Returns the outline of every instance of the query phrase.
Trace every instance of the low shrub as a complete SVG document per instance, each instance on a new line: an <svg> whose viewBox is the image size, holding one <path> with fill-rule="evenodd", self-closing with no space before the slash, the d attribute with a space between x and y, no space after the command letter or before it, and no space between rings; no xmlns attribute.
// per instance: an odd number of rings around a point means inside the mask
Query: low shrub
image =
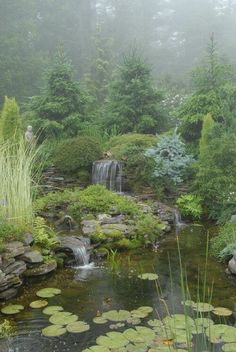
<svg viewBox="0 0 236 352"><path fill-rule="evenodd" d="M93 162L99 159L102 155L102 151L99 143L95 140L91 138L85 137L78 137L74 138L68 139L61 141L57 148L55 150L54 160L55 166L59 168L62 171L68 173L73 173L82 169L91 167Z"/></svg>
<svg viewBox="0 0 236 352"><path fill-rule="evenodd" d="M228 259L233 255L236 250L236 222L232 222L225 225L221 228L219 234L211 239L211 253L221 261L227 260Z"/></svg>
<svg viewBox="0 0 236 352"><path fill-rule="evenodd" d="M146 214L142 214L144 215L140 216L137 222L136 227L137 238L142 241L142 245L147 245L151 243L154 243L159 236L160 236L165 228L165 225L161 224L159 218L158 218L152 215Z"/></svg>
<svg viewBox="0 0 236 352"><path fill-rule="evenodd" d="M182 215L189 217L193 219L200 219L201 215L202 215L203 211L201 203L202 201L201 197L197 196L193 194L185 194L187 195L183 195L177 199L176 203Z"/></svg>

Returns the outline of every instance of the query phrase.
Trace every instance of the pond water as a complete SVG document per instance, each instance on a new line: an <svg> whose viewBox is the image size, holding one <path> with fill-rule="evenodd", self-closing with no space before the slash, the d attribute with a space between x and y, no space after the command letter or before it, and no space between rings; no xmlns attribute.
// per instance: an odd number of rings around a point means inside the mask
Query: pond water
<svg viewBox="0 0 236 352"><path fill-rule="evenodd" d="M85 269L77 268L60 269L42 282L34 281L28 282L18 298L10 303L24 304L25 308L23 312L10 319L14 322L17 334L9 343L9 347L2 341L0 351L29 352L78 352L94 344L97 337L109 331L109 324L101 325L93 324L92 319L98 314L113 309L122 309L131 310L143 306L150 306L154 308L154 312L149 317L166 316L166 311L162 299L164 299L172 313L182 313L182 297L180 283L180 267L175 234L169 234L156 252L149 250L140 250L120 255L120 259L115 264L104 262L96 262L94 267ZM67 333L61 337L53 338L43 337L41 333L42 328L49 325L48 316L43 314L41 309L29 309L30 302L37 300L36 293L42 287L57 287L62 290L62 294L48 299L50 305L58 305L63 306L64 310L78 315L80 320L84 320L90 324L90 330L80 334L73 334ZM206 256L205 255L207 232L204 227L195 226L186 227L178 236L181 250L182 267L187 269L188 284L192 300L197 299L199 282L201 287L204 277ZM213 306L223 306L233 310L236 300L236 280L225 275L225 266L216 262L213 258L209 258L207 268L207 282L209 289L206 293L210 295L210 289L212 282L214 285L212 301ZM161 293L157 293L155 282L140 280L136 276L143 272L156 272L159 276L159 280L161 288ZM232 325L236 324L233 317L228 321Z"/></svg>

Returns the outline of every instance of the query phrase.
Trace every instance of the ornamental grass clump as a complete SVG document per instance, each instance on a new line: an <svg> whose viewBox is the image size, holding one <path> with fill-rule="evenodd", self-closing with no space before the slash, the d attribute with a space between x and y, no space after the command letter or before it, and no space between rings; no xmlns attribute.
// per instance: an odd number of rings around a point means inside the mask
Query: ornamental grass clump
<svg viewBox="0 0 236 352"><path fill-rule="evenodd" d="M0 221L16 225L22 228L26 228L30 224L32 224L33 218L33 196L39 169L39 164L36 168L36 159L39 151L32 146L26 146L22 137L20 141L14 144L8 140L0 145L0 177L1 181L0 186Z"/></svg>

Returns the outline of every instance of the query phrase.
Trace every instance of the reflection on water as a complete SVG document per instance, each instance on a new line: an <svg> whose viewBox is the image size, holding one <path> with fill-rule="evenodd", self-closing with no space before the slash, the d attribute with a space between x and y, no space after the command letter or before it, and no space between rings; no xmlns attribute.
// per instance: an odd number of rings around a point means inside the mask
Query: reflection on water
<svg viewBox="0 0 236 352"><path fill-rule="evenodd" d="M25 305L25 310L14 318L17 330L17 335L10 344L11 352L79 352L95 343L96 337L108 331L108 327L94 324L92 320L97 313L113 309L124 309L131 310L144 305L152 306L154 310L153 317L166 315L166 310L164 304L158 297L156 288L153 282L138 280L137 275L142 272L158 272L161 289L161 296L168 304L170 312L181 313L182 309L181 302L182 298L179 275L179 259L177 254L176 235L169 235L161 245L159 251L155 252L143 249L126 254L121 254L118 271L114 274L105 263L97 263L93 266L82 267L59 270L46 281L42 282L29 282L19 298L15 299L12 303L19 303ZM77 335L68 333L58 338L46 338L41 335L41 329L49 324L47 317L39 309L31 310L28 304L36 299L36 291L43 287L58 287L62 290L62 294L49 299L49 305L61 305L64 309L78 315L80 320L88 322L91 327L90 331ZM185 228L178 237L180 244L183 267L187 269L189 287L193 301L198 297L198 282L203 283L204 278L206 235L206 230L202 227L192 227ZM234 309L236 281L225 274L225 266L218 263L213 259L209 257L207 269L209 287L214 281L213 305ZM3 342L0 351L5 352L4 347Z"/></svg>

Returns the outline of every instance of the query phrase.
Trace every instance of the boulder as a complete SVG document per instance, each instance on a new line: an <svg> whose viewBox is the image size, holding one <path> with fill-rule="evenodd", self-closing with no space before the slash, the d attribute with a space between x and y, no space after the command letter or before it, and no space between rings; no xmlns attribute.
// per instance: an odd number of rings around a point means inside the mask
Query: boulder
<svg viewBox="0 0 236 352"><path fill-rule="evenodd" d="M34 242L34 239L32 234L28 233L26 233L23 237L22 242L23 240L24 245L29 246Z"/></svg>
<svg viewBox="0 0 236 352"><path fill-rule="evenodd" d="M105 217L100 220L100 224L102 225L107 224L120 224L125 220L125 216L123 215L116 215L118 216L113 216Z"/></svg>
<svg viewBox="0 0 236 352"><path fill-rule="evenodd" d="M24 244L22 242L18 241L12 241L14 242L9 242L9 243L5 245L6 253L3 254L3 259L7 259L16 257L21 255L24 254L25 250Z"/></svg>
<svg viewBox="0 0 236 352"><path fill-rule="evenodd" d="M228 266L228 270L229 268L230 273L236 275L236 254L234 254L233 258L229 261Z"/></svg>
<svg viewBox="0 0 236 352"><path fill-rule="evenodd" d="M0 292L0 299L3 300L8 300L13 298L17 295L18 291L18 289L16 288L11 288L2 292Z"/></svg>
<svg viewBox="0 0 236 352"><path fill-rule="evenodd" d="M35 268L27 269L24 274L27 277L34 277L38 276L45 275L53 271L57 268L57 263L56 261L52 261L47 263L42 264L39 266Z"/></svg>
<svg viewBox="0 0 236 352"><path fill-rule="evenodd" d="M17 276L19 276L23 274L26 270L26 265L24 261L18 260L20 261L16 261L5 268L4 273L7 274L13 274Z"/></svg>
<svg viewBox="0 0 236 352"><path fill-rule="evenodd" d="M95 233L99 227L100 225L98 221L94 220L83 220L81 223L82 227L82 231L83 235L89 236L90 235Z"/></svg>
<svg viewBox="0 0 236 352"><path fill-rule="evenodd" d="M124 224L105 224L101 226L101 227L103 231L103 233L108 234L112 232L120 232L125 234L129 234L130 232L130 230L128 226Z"/></svg>
<svg viewBox="0 0 236 352"><path fill-rule="evenodd" d="M22 260L28 263L34 263L32 264L41 263L43 262L43 258L41 254L38 250L30 250L26 252L19 258Z"/></svg>

